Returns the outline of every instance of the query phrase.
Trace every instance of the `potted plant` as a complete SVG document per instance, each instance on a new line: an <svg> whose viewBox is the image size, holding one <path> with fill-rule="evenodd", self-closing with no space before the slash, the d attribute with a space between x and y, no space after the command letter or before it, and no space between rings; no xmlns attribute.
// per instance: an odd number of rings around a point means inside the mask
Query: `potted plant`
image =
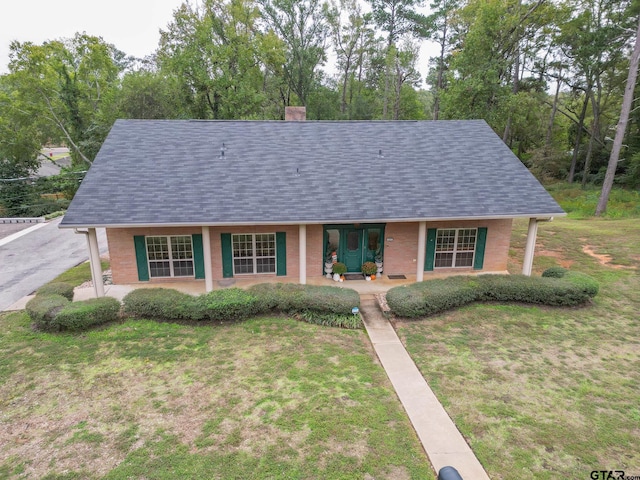
<svg viewBox="0 0 640 480"><path fill-rule="evenodd" d="M337 262L333 264L333 278L336 282L340 280L342 275L347 272L347 268L345 264L341 262Z"/></svg>
<svg viewBox="0 0 640 480"><path fill-rule="evenodd" d="M361 268L362 272L365 276L366 280L371 280L371 275L374 275L377 271L377 267L375 263L370 261L368 261L363 264Z"/></svg>
<svg viewBox="0 0 640 480"><path fill-rule="evenodd" d="M383 260L381 255L379 254L377 254L375 258L375 262L377 269L377 274L381 274L383 270Z"/></svg>
<svg viewBox="0 0 640 480"><path fill-rule="evenodd" d="M332 278L333 261L332 260L331 256L329 256L325 259L324 270L327 278Z"/></svg>

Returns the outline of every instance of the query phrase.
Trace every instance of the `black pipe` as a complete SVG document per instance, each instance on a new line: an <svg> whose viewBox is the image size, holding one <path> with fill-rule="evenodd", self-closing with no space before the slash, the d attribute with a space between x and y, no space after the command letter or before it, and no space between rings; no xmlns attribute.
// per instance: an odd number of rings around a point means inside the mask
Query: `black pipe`
<svg viewBox="0 0 640 480"><path fill-rule="evenodd" d="M444 466L446 467L441 468L438 474L438 480L463 480L463 479L457 470L453 467L449 466Z"/></svg>

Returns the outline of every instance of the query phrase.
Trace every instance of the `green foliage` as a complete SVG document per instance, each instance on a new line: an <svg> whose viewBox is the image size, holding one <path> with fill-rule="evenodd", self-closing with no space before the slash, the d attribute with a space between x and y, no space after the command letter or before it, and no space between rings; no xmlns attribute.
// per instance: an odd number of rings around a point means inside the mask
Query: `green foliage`
<svg viewBox="0 0 640 480"><path fill-rule="evenodd" d="M567 272L562 278L550 277L531 277L520 275L483 275L476 277L461 276L427 281L391 289L386 298L392 312L402 317L414 318L426 316L478 301L518 302L557 306L574 306L583 304L598 293L598 283L587 275L576 272Z"/></svg>
<svg viewBox="0 0 640 480"><path fill-rule="evenodd" d="M560 278L564 277L568 270L562 267L558 266L554 266L547 269L543 272L541 276L543 277L556 278Z"/></svg>
<svg viewBox="0 0 640 480"><path fill-rule="evenodd" d="M328 286L320 286L278 283L274 284L266 283L250 287L249 291L256 295L261 305L261 310L265 312L274 310L286 313L303 312L313 312L340 315L350 315L352 308L359 305L359 295L354 290Z"/></svg>
<svg viewBox="0 0 640 480"><path fill-rule="evenodd" d="M70 303L68 299L60 295L37 295L27 303L25 308L32 321L32 326L36 329L44 331L58 330L55 320L57 313Z"/></svg>
<svg viewBox="0 0 640 480"><path fill-rule="evenodd" d="M347 272L347 268L345 264L342 262L337 262L333 264L333 273L338 273L336 274L342 275Z"/></svg>
<svg viewBox="0 0 640 480"><path fill-rule="evenodd" d="M256 296L246 290L238 288L225 288L227 289L216 290L197 297L194 304L194 312L196 319L202 319L214 321L236 321L245 319L259 313L260 303Z"/></svg>
<svg viewBox="0 0 640 480"><path fill-rule="evenodd" d="M64 282L53 282L46 284L37 290L37 295L58 295L62 296L66 298L70 301L73 301L74 291L74 285Z"/></svg>
<svg viewBox="0 0 640 480"><path fill-rule="evenodd" d="M355 314L337 314L321 313L313 311L304 311L297 315L297 316L308 323L319 325L343 328L348 329L359 329L363 328L362 316Z"/></svg>
<svg viewBox="0 0 640 480"><path fill-rule="evenodd" d="M590 185L582 189L579 185L560 182L546 185L547 190L567 213L572 218L584 218L593 217L600 194L600 188ZM618 218L635 217L640 216L640 192L628 189L618 187L614 187L611 192L607 206L607 210L604 216L608 218Z"/></svg>
<svg viewBox="0 0 640 480"><path fill-rule="evenodd" d="M190 319L199 320L200 316L195 318L195 300L192 296L173 289L161 288L150 288L148 289L136 289L127 294L123 299L123 310L124 314L132 317L163 320L185 320Z"/></svg>
<svg viewBox="0 0 640 480"><path fill-rule="evenodd" d="M375 263L370 261L364 263L361 268L362 273L366 275L374 275L377 271L377 267Z"/></svg>
<svg viewBox="0 0 640 480"><path fill-rule="evenodd" d="M136 289L123 298L124 314L137 318L144 318L161 320L234 321L242 320L258 314L273 312L281 312L289 314L304 314L309 318L316 318L315 323L342 325L350 325L353 321L342 317L351 316L352 307L359 305L359 297L356 291L336 287L275 283L266 283L253 286L246 290L235 288L217 290L195 297L170 289Z"/></svg>
<svg viewBox="0 0 640 480"><path fill-rule="evenodd" d="M433 314L470 303L476 299L477 293L478 279L471 277L453 277L445 279L438 279L392 288L387 292L386 299L393 313L403 317L420 317Z"/></svg>
<svg viewBox="0 0 640 480"><path fill-rule="evenodd" d="M75 331L84 330L92 326L115 321L118 319L121 306L120 302L114 298L108 297L102 297L79 301L70 303L64 306L55 316L53 320L52 325L62 330L66 330Z"/></svg>

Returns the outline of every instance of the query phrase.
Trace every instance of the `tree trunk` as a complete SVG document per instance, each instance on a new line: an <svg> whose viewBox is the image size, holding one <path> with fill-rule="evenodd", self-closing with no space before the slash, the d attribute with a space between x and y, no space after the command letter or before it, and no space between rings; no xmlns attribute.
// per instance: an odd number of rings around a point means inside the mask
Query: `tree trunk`
<svg viewBox="0 0 640 480"><path fill-rule="evenodd" d="M558 76L555 94L548 126L547 131L545 142L545 152L549 150L551 146L553 127L558 107L559 95L561 83L562 68L560 67L558 72Z"/></svg>
<svg viewBox="0 0 640 480"><path fill-rule="evenodd" d="M630 61L628 76L622 103L621 112L611 153L599 201L596 210L595 215L600 217L606 210L608 200L614 180L616 169L633 101L634 88L635 88L640 58L640 19L639 17L634 49Z"/></svg>
<svg viewBox="0 0 640 480"><path fill-rule="evenodd" d="M519 88L520 61L520 50L519 47L516 51L516 56L513 68L514 69L513 78L512 95L513 93L514 97L518 94ZM503 135L503 141L506 145L508 141L511 134L512 116L512 109L510 109L507 121Z"/></svg>
<svg viewBox="0 0 640 480"><path fill-rule="evenodd" d="M574 148L572 160L568 177L568 183L573 183L579 150L586 112L589 101L589 94L591 87L589 86L585 94L585 99L580 117L578 123L578 129L575 143Z"/></svg>
<svg viewBox="0 0 640 480"><path fill-rule="evenodd" d="M447 29L448 24L446 14L445 16L443 29L442 36L442 40L440 44L440 55L438 61L438 69L434 102L433 117L434 121L439 119L440 102L440 94L443 88L444 68L444 60L446 47Z"/></svg>
<svg viewBox="0 0 640 480"><path fill-rule="evenodd" d="M600 111L599 107L601 96L601 87L598 82L598 91L597 100L592 91L591 99L593 112L594 117L591 130L589 143L583 171L582 182L581 182L583 189L586 185L590 171L594 142L599 134L599 119Z"/></svg>

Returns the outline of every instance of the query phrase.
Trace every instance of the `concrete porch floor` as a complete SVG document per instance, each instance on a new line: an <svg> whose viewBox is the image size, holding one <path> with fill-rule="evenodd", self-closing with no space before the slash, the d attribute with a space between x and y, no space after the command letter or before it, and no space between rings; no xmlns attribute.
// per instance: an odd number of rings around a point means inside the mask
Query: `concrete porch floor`
<svg viewBox="0 0 640 480"><path fill-rule="evenodd" d="M415 283L416 275L406 275L406 279L390 279L384 274L371 281L361 280L346 280L342 282L338 282L322 277L315 277L307 278L307 285L328 286L353 289L360 294L368 294L385 293L393 287ZM142 288L169 288L193 295L205 294L205 284L203 279L197 281L173 282L154 282L120 285L105 285L105 294L120 299L131 290ZM257 284L266 283L297 283L296 281L283 279L279 277L264 277L260 278L231 278L218 281L214 281L214 289L231 288L229 287L247 288ZM94 297L93 286L88 288L76 289L75 301Z"/></svg>

